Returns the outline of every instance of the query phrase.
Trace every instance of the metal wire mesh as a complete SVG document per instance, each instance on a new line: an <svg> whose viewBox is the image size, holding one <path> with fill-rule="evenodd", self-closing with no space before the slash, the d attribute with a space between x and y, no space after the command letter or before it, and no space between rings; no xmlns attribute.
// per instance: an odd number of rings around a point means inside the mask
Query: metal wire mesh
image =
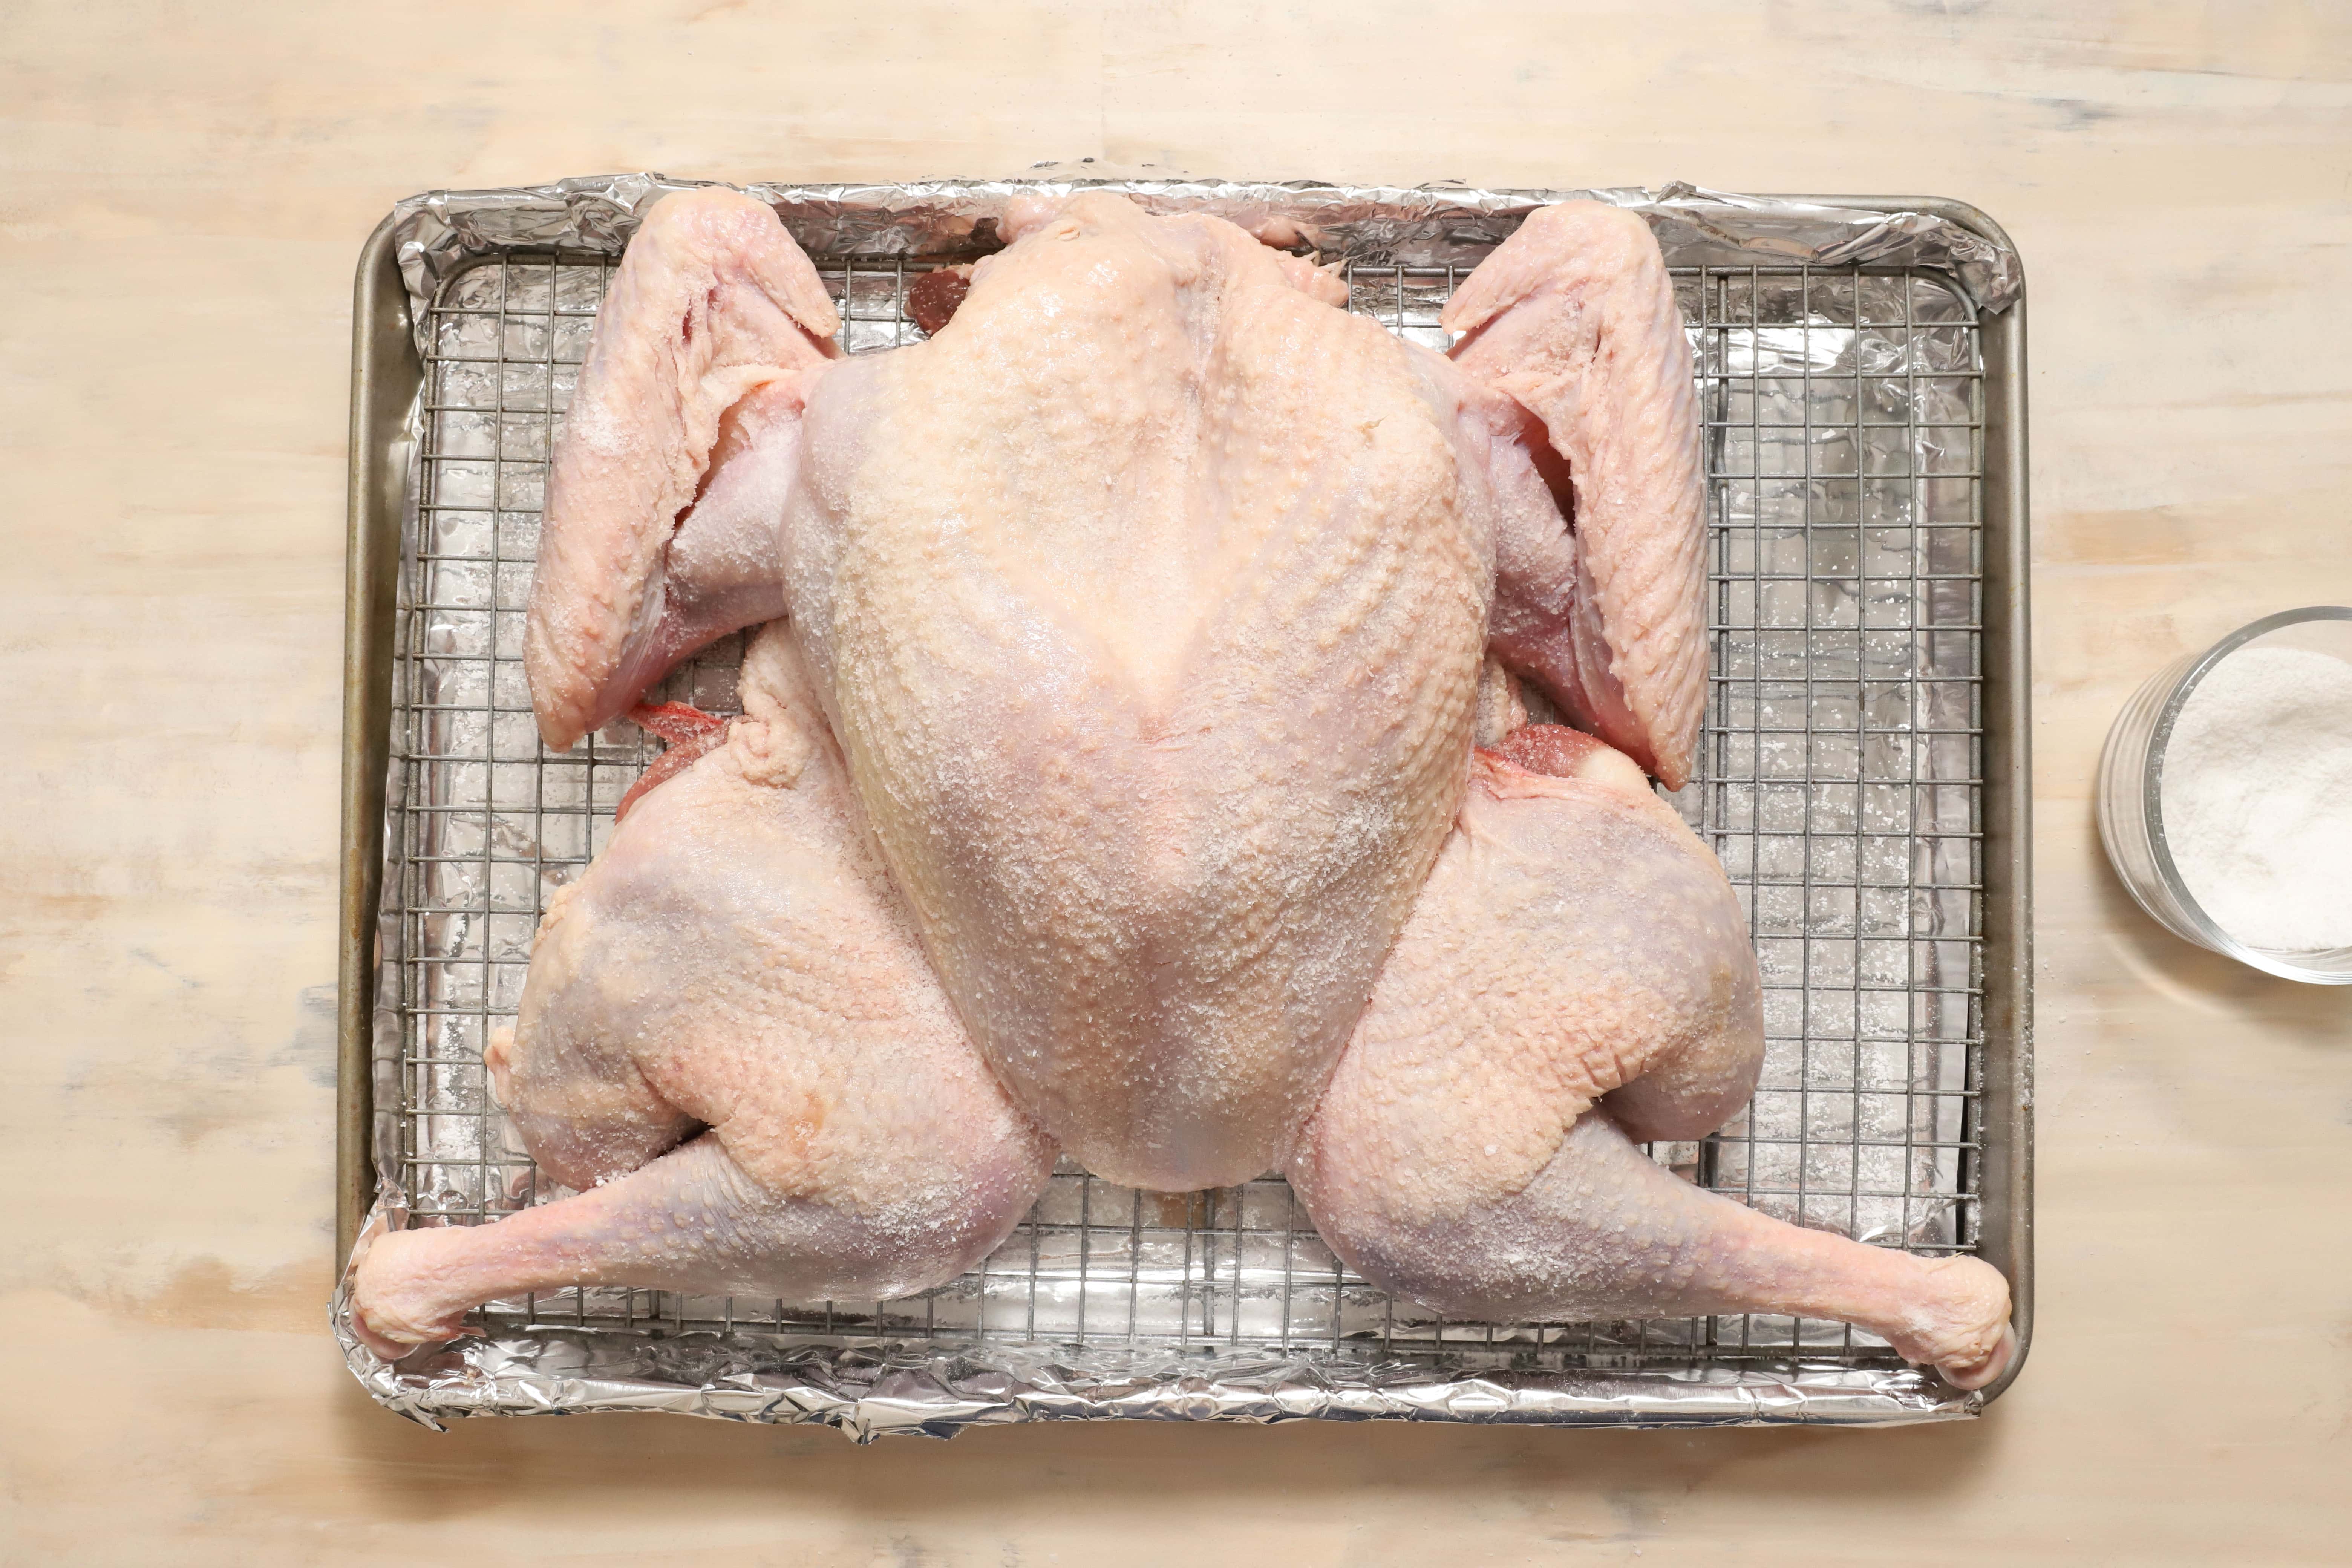
<svg viewBox="0 0 2352 1568"><path fill-rule="evenodd" d="M1982 371L1972 308L1936 273L1748 268L1675 270L1703 394L1712 517L1713 685L1698 777L1674 799L1723 861L1749 914L1766 986L1768 1058L1755 1103L1715 1137L1652 1150L1682 1173L1783 1218L1927 1254L1973 1249L1979 1201L1977 1105L1982 1064ZM514 252L449 279L430 310L415 513L402 563L393 727L391 906L399 1053L396 1163L415 1224L477 1224L553 1196L487 1093L481 1055L491 1030L513 1016L540 910L605 843L614 805L655 749L625 723L560 756L541 750L520 663L547 459L611 271L605 257ZM1278 1178L1196 1194L1140 1194L1062 1164L1028 1219L977 1271L911 1300L808 1304L592 1289L491 1303L479 1321L509 1332L536 1322L645 1331L712 1327L831 1342L868 1339L1354 1348L1384 1356L1614 1368L1788 1359L1890 1364L1883 1341L1841 1324L1762 1316L1586 1324L1448 1321L1368 1285L1341 1268ZM820 260L852 354L919 339L903 309L913 268L899 261ZM1350 268L1350 307L1436 349L1452 268ZM730 637L669 678L663 695L730 711L741 641Z"/></svg>

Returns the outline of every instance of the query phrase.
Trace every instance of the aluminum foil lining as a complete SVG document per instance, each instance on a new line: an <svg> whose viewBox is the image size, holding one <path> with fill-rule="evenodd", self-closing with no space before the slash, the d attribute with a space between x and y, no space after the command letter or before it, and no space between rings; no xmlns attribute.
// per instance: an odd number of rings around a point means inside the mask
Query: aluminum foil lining
<svg viewBox="0 0 2352 1568"><path fill-rule="evenodd" d="M749 185L738 187L776 207L793 235L813 257L950 257L996 249L996 222L1010 200L1097 188L1128 195L1152 210L1205 210L1276 243L1314 252L1325 259L1406 267L1474 265L1538 205L1587 197L1643 213L1673 266L1883 266L1949 271L1979 310L2002 310L2023 291L2019 258L2009 247L1931 213L1870 211L1716 192L1676 181L1654 192L1632 186L1553 192L1339 186L1312 182L1269 184L1190 180L924 181L902 184ZM394 205L398 261L411 297L423 303L444 279L486 253L523 247L618 254L635 227L639 210L671 191L714 184L642 173L574 178L522 189L429 192Z"/></svg>
<svg viewBox="0 0 2352 1568"><path fill-rule="evenodd" d="M966 1426L1042 1419L1410 1419L1554 1425L1887 1424L1969 1417L1983 1402L1915 1370L1830 1358L1836 1344L1799 1336L1784 1357L1719 1361L1696 1340L1662 1358L1647 1331L1630 1342L1509 1336L1402 1357L1377 1343L1284 1344L1085 1344L1035 1321L1034 1338L948 1331L948 1307L915 1320L875 1314L819 1334L779 1310L773 1329L737 1321L731 1304L650 1314L585 1293L493 1304L468 1336L386 1364L356 1342L341 1289L331 1317L352 1373L381 1404L432 1427L458 1415L660 1409L726 1419L831 1424L861 1442L897 1433L950 1436ZM1377 269L1474 265L1536 205L1580 194L1643 212L1675 267L1889 267L1942 273L1958 313L1903 310L1899 357L1893 336L1829 349L1853 331L1769 323L1749 289L1746 354L1776 356L1779 395L1846 363L1905 394L1949 400L1969 346L1958 300L1999 310L2022 293L2017 258L2005 247L1931 213L1878 212L1726 195L1690 186L1542 193L1150 180L1060 180L742 187L772 204L818 262L965 256L994 247L996 217L1015 195L1108 188L1156 207L1217 212L1274 242ZM421 353L458 371L466 355L434 339L443 287L487 257L556 251L590 262L619 253L647 202L689 183L648 174L575 179L528 189L430 193L397 204L393 224ZM405 1189L400 1125L410 1021L401 1012L404 938L387 895L375 1026L378 1203L366 1233L432 1214L433 1194ZM504 371L484 383L499 443L530 425L541 462L555 403ZM538 498L492 480L483 500L499 614L508 602L499 519L528 517ZM410 475L404 575L429 560L419 474ZM1928 442L1971 416L1919 405L1903 439ZM1758 490L1758 508L1802 504L1788 521L1810 523L1813 500ZM388 816L404 811L403 754L394 744ZM398 886L402 839L387 822L385 888ZM1237 1223L1234 1278L1250 1277L1244 1247L1271 1244ZM537 347L555 382L578 344ZM1767 384L1760 357L1716 368ZM485 1192L473 1196L480 1218L520 1195ZM1283 1275L1314 1237L1284 1236ZM469 526L463 511L436 517L432 529ZM1330 1308L1337 1326L1350 1306L1341 1283ZM449 543L455 573L477 545ZM549 279L562 326L564 277ZM1847 409L1863 437L1883 427ZM1228 1311L1254 1310L1238 1284ZM1801 415L1801 446L1822 437ZM430 457L422 409L412 430ZM679 693L720 707L727 694ZM600 781L581 802L595 816ZM1923 479L1930 489L1975 480ZM1790 321L1811 321L1808 295Z"/></svg>
<svg viewBox="0 0 2352 1568"><path fill-rule="evenodd" d="M1422 1362L1382 1363L1323 1353L1082 1352L1050 1346L980 1345L943 1352L897 1346L764 1348L706 1334L623 1342L557 1329L526 1336L476 1339L386 1368L345 1337L346 1356L362 1383L386 1407L436 1429L451 1415L654 1411L749 1422L831 1425L861 1444L896 1434L950 1437L969 1426L1053 1419L1217 1420L1262 1425L1296 1419L1383 1419L1653 1427L1802 1423L1864 1426L1964 1418L1976 1413L1976 1396L1956 1396L1925 1375L1827 1367L1780 1374L1709 1367L1681 1373L1542 1373L1464 1370L1436 1373Z"/></svg>

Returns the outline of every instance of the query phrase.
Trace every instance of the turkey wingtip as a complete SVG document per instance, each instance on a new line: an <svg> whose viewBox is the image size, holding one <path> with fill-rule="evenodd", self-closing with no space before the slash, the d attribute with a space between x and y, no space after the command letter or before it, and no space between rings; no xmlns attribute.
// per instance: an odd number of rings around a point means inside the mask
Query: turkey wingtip
<svg viewBox="0 0 2352 1568"><path fill-rule="evenodd" d="M809 336L811 347L822 358L838 358L841 351L833 340L842 325L840 316L806 252L792 234L776 205L728 185L708 185L670 192L650 205L640 219L638 237L696 226L713 234L737 223L748 224L756 235L759 269L786 315ZM775 241L782 241L782 254L778 255Z"/></svg>

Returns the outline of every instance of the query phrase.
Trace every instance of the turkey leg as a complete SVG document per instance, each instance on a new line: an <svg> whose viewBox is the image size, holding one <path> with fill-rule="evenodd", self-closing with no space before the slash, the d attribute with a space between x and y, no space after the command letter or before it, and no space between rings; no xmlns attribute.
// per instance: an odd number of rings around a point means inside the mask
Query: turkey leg
<svg viewBox="0 0 2352 1568"><path fill-rule="evenodd" d="M1717 1125L1751 1094L1762 1047L1758 975L1742 914L1719 867L1625 758L1573 731L1535 725L1477 754L1464 810L1296 1155L1290 1173L1326 1241L1367 1278L1447 1313L1492 1320L1763 1312L1832 1318L1864 1326L1966 1388L1998 1377L2010 1355L2007 1286L1996 1271L1972 1258L1925 1259L1787 1225L1686 1183L1648 1160L1629 1137L1691 1139Z"/></svg>
<svg viewBox="0 0 2352 1568"><path fill-rule="evenodd" d="M743 669L745 712L709 753L639 800L587 873L551 901L533 955L516 1031L488 1054L496 1095L550 1176L584 1191L485 1226L413 1229L379 1237L355 1265L353 1321L381 1354L447 1335L467 1310L488 1299L575 1282L810 1300L900 1296L952 1279L1009 1234L1045 1181L1053 1148L1006 1097L954 1016L856 820L840 763L781 626L755 641Z"/></svg>
<svg viewBox="0 0 2352 1568"><path fill-rule="evenodd" d="M580 1195L531 1208L494 1225L400 1231L381 1236L360 1256L353 1288L352 1326L364 1344L388 1361L457 1334L466 1311L488 1300L575 1286L630 1286L705 1295L743 1294L798 1300L890 1299L928 1288L959 1273L1009 1230L1034 1194L1024 1192L1001 1228L978 1203L961 1225L933 1225L917 1238L901 1235L886 1215L865 1215L813 1199L780 1197L745 1172L716 1133L706 1133L631 1174Z"/></svg>

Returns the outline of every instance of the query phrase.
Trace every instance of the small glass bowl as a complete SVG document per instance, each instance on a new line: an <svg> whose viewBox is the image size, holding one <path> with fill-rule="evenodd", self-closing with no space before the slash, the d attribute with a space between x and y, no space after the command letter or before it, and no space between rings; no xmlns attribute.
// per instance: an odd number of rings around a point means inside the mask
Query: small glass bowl
<svg viewBox="0 0 2352 1568"><path fill-rule="evenodd" d="M2165 755L2177 718L2202 679L2227 658L2254 644L2306 649L2352 661L2352 606L2314 606L2274 614L2242 627L2201 654L2183 657L2147 680L2123 709L2109 733L2101 758L2096 795L2099 828L2106 852L2121 879L2145 910L2176 935L2274 975L2315 984L2352 984L2352 948L2284 952L2250 946L2228 933L2204 911L2184 886L2167 842L2160 803Z"/></svg>

